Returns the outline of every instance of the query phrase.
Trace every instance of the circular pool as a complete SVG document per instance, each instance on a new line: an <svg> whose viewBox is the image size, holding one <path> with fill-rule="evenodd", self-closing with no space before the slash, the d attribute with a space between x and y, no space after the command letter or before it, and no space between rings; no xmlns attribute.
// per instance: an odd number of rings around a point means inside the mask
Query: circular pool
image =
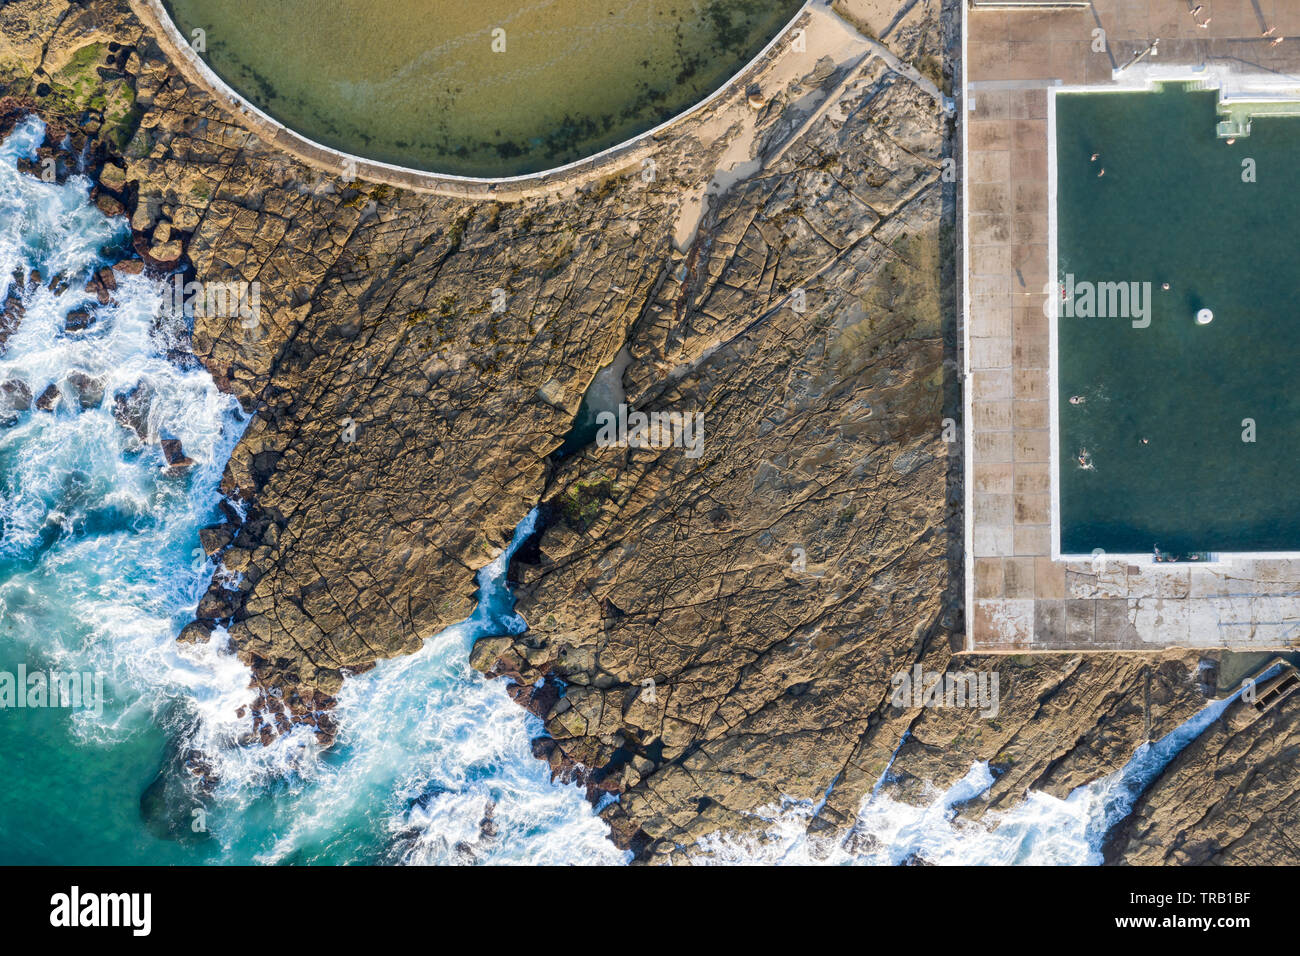
<svg viewBox="0 0 1300 956"><path fill-rule="evenodd" d="M475 177L505 177L543 171L584 158L647 131L698 103L734 76L777 35L802 6L801 0L480 0L384 0L164 0L172 21L212 70L240 94L281 123L317 143L372 160L432 172Z"/></svg>

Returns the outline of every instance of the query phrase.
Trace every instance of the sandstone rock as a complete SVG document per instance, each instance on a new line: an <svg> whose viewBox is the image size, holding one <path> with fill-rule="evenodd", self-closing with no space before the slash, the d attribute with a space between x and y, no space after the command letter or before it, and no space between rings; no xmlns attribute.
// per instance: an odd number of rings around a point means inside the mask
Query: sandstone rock
<svg viewBox="0 0 1300 956"><path fill-rule="evenodd" d="M132 229L139 233L150 232L154 219L154 213L145 202L137 203L136 209L132 212L131 221Z"/></svg>
<svg viewBox="0 0 1300 956"><path fill-rule="evenodd" d="M177 637L178 642L189 644L206 644L210 639L214 626L210 621L195 620L186 625Z"/></svg>
<svg viewBox="0 0 1300 956"><path fill-rule="evenodd" d="M172 218L173 224L176 229L185 232L189 232L199 225L200 219L199 213L193 208L189 206L180 206L175 211Z"/></svg>
<svg viewBox="0 0 1300 956"><path fill-rule="evenodd" d="M171 266L179 261L184 252L183 246L180 240L172 240L164 242L157 243L150 246L148 250L148 257L160 266Z"/></svg>
<svg viewBox="0 0 1300 956"><path fill-rule="evenodd" d="M660 134L661 175L645 184L637 167L610 170L599 187L496 203L427 196L361 183L358 195L300 189L283 169L306 172L260 141L161 58L126 4L95 0L67 7L26 0L0 6L0 87L32 91L53 122L62 112L43 79L12 64L66 65L89 36L131 45L126 70L138 110L89 136L139 189L130 221L148 265L170 268L186 255L203 279L263 281L257 336L229 316L195 317L193 352L253 416L223 475L221 511L241 531L229 561L246 572L238 593L214 584L199 606L200 622L231 619L231 642L260 688L284 695L276 712L261 697L248 739L268 742L291 721L315 727L326 744L336 732L328 709L348 674L416 648L474 606L474 571L500 551L518 520L540 501L545 526L512 567L529 633L478 642L474 666L513 681L512 695L541 715L550 736L533 744L553 773L622 792L604 812L616 840L654 862L675 862L705 833L754 827L753 810L787 795L825 802L812 824L819 833L851 833L857 807L890 766L890 795L919 802L984 759L1001 770L987 805L1005 808L1033 788L1059 794L1120 766L1147 737L1170 729L1199 707L1194 656L953 659L961 622L961 460L939 438L942 415L960 416L960 392L942 360L957 349L952 247L954 192L937 179L953 133L933 95L872 59L852 76L825 61L797 79L800 91L843 100L814 122L766 80L761 111L737 101L755 139L742 149L762 173L711 197L694 242L672 247L685 192L705 189L733 141L707 126L713 108ZM1134 859L1159 857L1178 823L1197 835L1176 849L1191 859L1232 859L1228 838L1265 832L1214 808L1215 799L1243 800L1244 762L1222 784L1194 779L1232 749L1209 742L1155 789L1132 843ZM626 344L634 359L622 383L635 408L702 412L704 449L586 449L550 462L573 422L569 405ZM898 710L889 703L890 676L919 662L927 668L982 667L1004 675L1002 710L994 720L963 710ZM845 0L898 54L920 61L956 49L954 4ZM1265 817L1286 827L1292 792L1282 749L1267 752ZM114 398L120 421L144 440L149 400L137 390ZM536 680L568 682L566 698L537 695ZM123 93L92 69L87 92ZM490 309L494 288L529 308ZM165 205L175 229L147 241ZM808 295L805 312L786 306L795 287ZM132 259L113 270L137 274L147 263ZM362 424L349 442L343 420Z"/></svg>
<svg viewBox="0 0 1300 956"><path fill-rule="evenodd" d="M1105 850L1107 862L1128 865L1278 865L1294 863L1298 850L1288 835L1300 821L1300 775L1294 757L1300 750L1300 695L1293 694L1267 713L1244 727L1234 727L1231 710L1182 751L1154 784L1139 798L1132 814L1109 836Z"/></svg>
<svg viewBox="0 0 1300 956"><path fill-rule="evenodd" d="M120 193L126 184L126 174L124 169L111 163L106 163L101 170L99 181L103 188L114 193Z"/></svg>

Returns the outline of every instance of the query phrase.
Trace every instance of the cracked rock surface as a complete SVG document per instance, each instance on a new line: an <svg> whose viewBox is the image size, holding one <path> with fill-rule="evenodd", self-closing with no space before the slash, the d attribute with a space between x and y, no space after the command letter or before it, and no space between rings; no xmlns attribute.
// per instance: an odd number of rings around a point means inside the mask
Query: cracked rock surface
<svg viewBox="0 0 1300 956"><path fill-rule="evenodd" d="M542 531L511 566L528 632L476 644L474 665L512 682L512 696L546 722L534 750L558 775L621 797L602 811L617 841L655 862L688 860L703 835L763 827L755 812L788 796L821 803L810 827L826 840L850 840L859 804L883 778L895 798L922 801L987 759L998 774L988 798L961 812L1006 809L1034 788L1060 796L1123 765L1142 742L1166 734L1202 706L1194 656L1185 653L956 657L963 633L961 445L944 439L949 418L960 433L956 189L942 174L954 137L936 90L950 79L959 7L922 0L842 2L920 73L904 76L881 55L811 58L749 108L743 89L659 135L654 177L639 164L513 202L461 201L322 176L253 136L165 59L124 0L17 0L0 8L0 121L35 109L52 127L45 149L64 175L88 154L101 209L130 217L138 266L208 282L259 282L260 314L196 316L191 349L252 416L224 476L228 523L204 531L201 544L223 567L181 640L206 640L221 623L254 677L253 740L303 721L332 739L329 707L345 676L406 652L472 610L475 570L499 554L520 518L540 503ZM1229 740L1206 734L1149 791L1123 854L1133 861L1297 859L1289 843L1266 844L1268 825L1289 823L1295 796L1291 704ZM590 446L556 457L593 377L626 348L625 400L638 410L703 414L703 450ZM969 708L894 707L891 680L919 663L927 671L997 671L1001 697L994 717ZM704 192L698 229L680 228Z"/></svg>
<svg viewBox="0 0 1300 956"><path fill-rule="evenodd" d="M1235 729L1229 711L1182 751L1138 802L1132 814L1116 828L1107 847L1107 862L1129 865L1293 865L1300 855L1295 833L1300 819L1300 796L1296 787L1296 765L1300 752L1300 695L1293 694L1245 728Z"/></svg>

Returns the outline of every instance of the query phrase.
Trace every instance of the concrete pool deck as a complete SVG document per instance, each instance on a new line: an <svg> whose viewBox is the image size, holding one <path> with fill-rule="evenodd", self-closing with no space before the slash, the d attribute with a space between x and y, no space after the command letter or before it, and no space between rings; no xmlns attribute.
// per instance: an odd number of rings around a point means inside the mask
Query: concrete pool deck
<svg viewBox="0 0 1300 956"><path fill-rule="evenodd" d="M965 379L967 650L982 652L1149 649L1177 646L1283 648L1300 643L1300 560L1290 555L1230 555L1209 565L1157 564L1149 557L1116 555L1078 560L1061 557L1057 548L1053 436L1053 324L1044 312L1045 288L1053 269L1050 99L1056 89L1142 88L1156 75L1211 75L1231 98L1300 96L1300 5L1280 0L1204 0L1198 27L1185 0L1097 0L1088 7L1020 4L1016 9L969 6L964 11L966 76L963 94L963 239L966 267L963 346ZM1156 53L1140 56L1157 39Z"/></svg>

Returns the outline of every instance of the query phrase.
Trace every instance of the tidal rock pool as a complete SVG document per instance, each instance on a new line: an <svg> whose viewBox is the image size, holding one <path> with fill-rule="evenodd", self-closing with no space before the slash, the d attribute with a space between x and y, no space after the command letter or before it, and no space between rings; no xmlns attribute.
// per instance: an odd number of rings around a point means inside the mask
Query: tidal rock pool
<svg viewBox="0 0 1300 956"><path fill-rule="evenodd" d="M454 175L497 177L540 171L580 159L655 127L711 94L761 50L801 8L800 0L498 0L390 0L379 5L368 0L166 0L172 19L218 75L271 116L317 142L374 160Z"/></svg>

